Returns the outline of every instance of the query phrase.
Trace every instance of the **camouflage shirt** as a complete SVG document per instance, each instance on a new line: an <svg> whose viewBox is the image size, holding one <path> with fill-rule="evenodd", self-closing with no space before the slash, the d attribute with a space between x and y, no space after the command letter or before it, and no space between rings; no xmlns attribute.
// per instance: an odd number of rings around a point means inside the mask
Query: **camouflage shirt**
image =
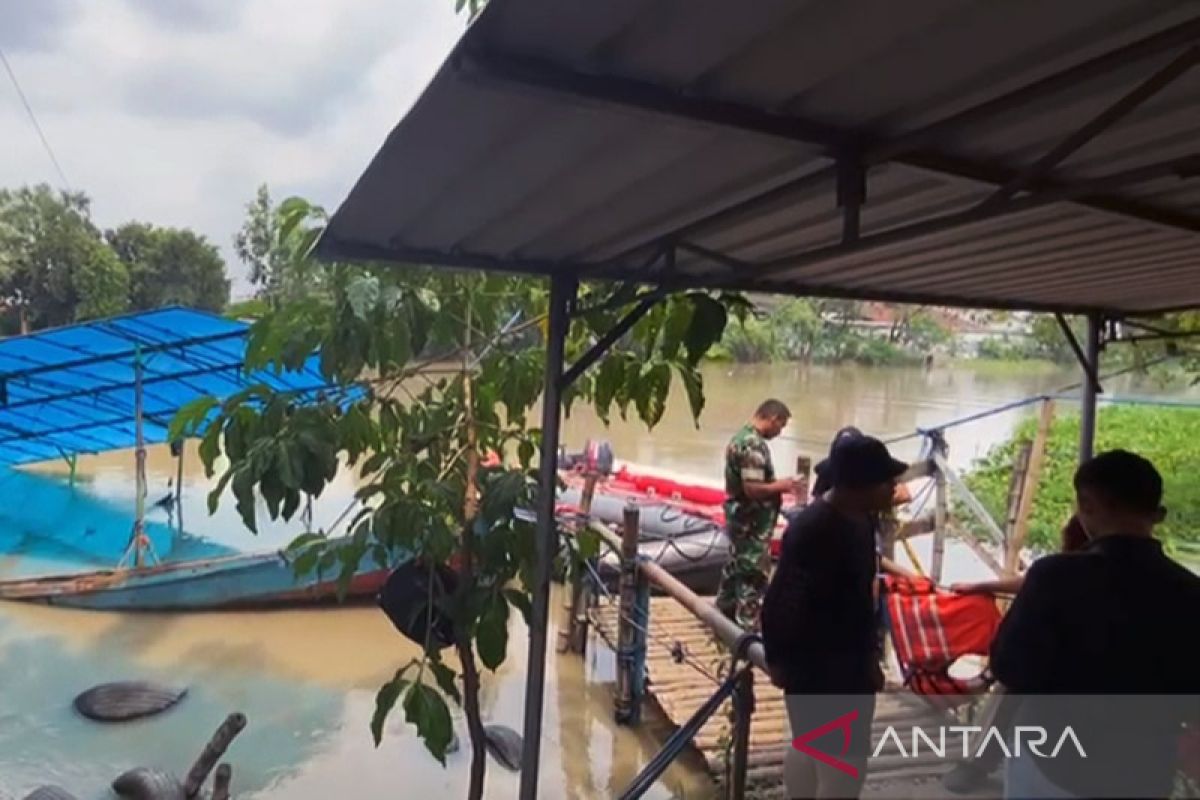
<svg viewBox="0 0 1200 800"><path fill-rule="evenodd" d="M744 482L771 482L776 479L767 443L751 424L746 424L734 435L726 449L725 479L727 499L724 508L728 524L746 534L768 535L774 527L780 505L779 497L768 500L753 500L745 495Z"/></svg>

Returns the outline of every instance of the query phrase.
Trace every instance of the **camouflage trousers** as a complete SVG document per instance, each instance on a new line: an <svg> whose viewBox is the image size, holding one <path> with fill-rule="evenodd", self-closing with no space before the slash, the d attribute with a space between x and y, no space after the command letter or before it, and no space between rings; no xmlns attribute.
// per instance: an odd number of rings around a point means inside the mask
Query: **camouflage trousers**
<svg viewBox="0 0 1200 800"><path fill-rule="evenodd" d="M762 598L768 583L770 529L762 530L730 525L726 528L731 542L731 556L723 570L717 600L717 608L746 632L759 632L759 612Z"/></svg>

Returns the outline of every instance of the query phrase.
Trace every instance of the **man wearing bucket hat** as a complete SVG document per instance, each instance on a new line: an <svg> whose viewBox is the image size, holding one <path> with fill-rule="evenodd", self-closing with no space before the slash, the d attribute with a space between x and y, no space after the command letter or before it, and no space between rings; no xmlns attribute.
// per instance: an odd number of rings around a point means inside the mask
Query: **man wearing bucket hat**
<svg viewBox="0 0 1200 800"><path fill-rule="evenodd" d="M892 457L883 442L862 434L839 437L821 471L830 488L793 519L784 535L780 562L765 596L762 612L762 631L772 680L786 691L788 716L795 737L855 711L850 727L851 750L841 760L854 765L858 776L833 768L795 749L789 750L784 768L789 797L857 797L864 777L876 692L882 685L874 597L876 571L875 516L891 507L897 480L908 466Z"/></svg>

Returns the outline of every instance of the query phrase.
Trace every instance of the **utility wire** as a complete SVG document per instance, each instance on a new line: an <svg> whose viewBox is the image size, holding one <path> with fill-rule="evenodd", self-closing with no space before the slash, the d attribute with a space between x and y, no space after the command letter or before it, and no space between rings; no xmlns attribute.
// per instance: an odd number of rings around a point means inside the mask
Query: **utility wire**
<svg viewBox="0 0 1200 800"><path fill-rule="evenodd" d="M36 132L63 185L67 191L73 191L72 187L53 150L11 66L2 49L0 49L0 61L3 65Z"/></svg>

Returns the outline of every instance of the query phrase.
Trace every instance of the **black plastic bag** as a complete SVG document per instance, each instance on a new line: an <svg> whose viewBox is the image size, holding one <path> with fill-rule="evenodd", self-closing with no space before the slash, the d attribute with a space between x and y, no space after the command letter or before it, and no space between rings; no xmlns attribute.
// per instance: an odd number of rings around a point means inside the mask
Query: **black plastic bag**
<svg viewBox="0 0 1200 800"><path fill-rule="evenodd" d="M410 560L394 570L380 591L379 605L394 625L404 636L420 646L424 647L431 619L429 609L431 572L427 566ZM457 586L457 575L448 567L440 566L433 571L438 584L433 594L434 602L431 643L440 650L455 644L453 622L445 607L445 598L453 594Z"/></svg>

